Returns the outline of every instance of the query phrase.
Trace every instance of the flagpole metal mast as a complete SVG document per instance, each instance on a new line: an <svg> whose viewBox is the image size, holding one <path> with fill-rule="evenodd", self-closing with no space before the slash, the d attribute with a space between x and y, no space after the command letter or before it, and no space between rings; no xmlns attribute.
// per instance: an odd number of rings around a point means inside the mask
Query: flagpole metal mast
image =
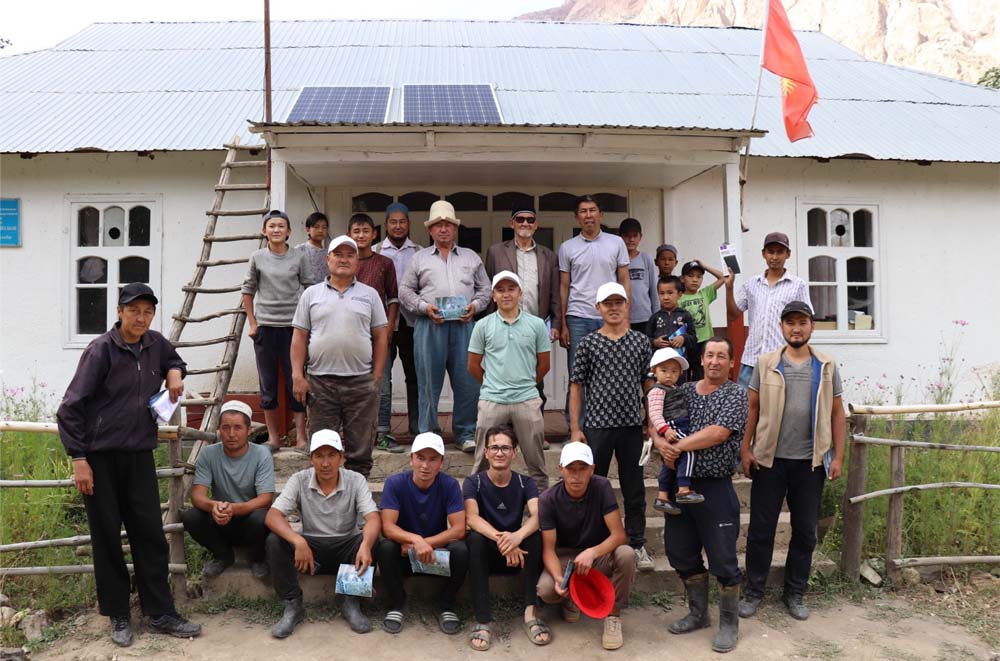
<svg viewBox="0 0 1000 661"><path fill-rule="evenodd" d="M754 130L759 103L759 96L762 80L764 54L767 36L767 29L770 11L770 0L765 0L765 10L761 33L762 37L753 105L750 124L750 129ZM745 232L750 230L743 220L743 214L744 200L743 189L746 183L749 158L750 145L752 138L747 136L741 160L740 177L739 183L740 189L740 218L741 228Z"/></svg>

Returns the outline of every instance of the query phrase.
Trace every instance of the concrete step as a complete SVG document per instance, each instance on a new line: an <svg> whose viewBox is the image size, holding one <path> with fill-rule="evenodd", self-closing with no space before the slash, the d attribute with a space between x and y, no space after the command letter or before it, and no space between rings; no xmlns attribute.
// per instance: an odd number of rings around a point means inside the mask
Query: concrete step
<svg viewBox="0 0 1000 661"><path fill-rule="evenodd" d="M230 594L236 594L248 598L276 598L269 579L262 581L254 578L246 566L238 563L225 571L221 576L211 579L202 579L204 596L215 598ZM654 557L655 569L650 572L639 572L633 589L635 593L652 593L665 590L678 594L683 592L682 582L661 553ZM335 592L335 575L320 575L314 576L300 575L300 582L307 604L332 600ZM490 580L490 593L508 596L520 594L522 584L519 575L507 576L492 576ZM416 576L407 580L407 593L422 599L431 598L436 592L438 584L433 577ZM768 584L780 585L783 579L786 551L776 549L772 561ZM815 554L813 564L813 571L828 573L835 568L833 562L820 554ZM460 593L460 599L469 599L469 585L468 580ZM377 595L382 591L381 578L376 574L374 585ZM741 551L739 556L740 568L744 568L745 558Z"/></svg>

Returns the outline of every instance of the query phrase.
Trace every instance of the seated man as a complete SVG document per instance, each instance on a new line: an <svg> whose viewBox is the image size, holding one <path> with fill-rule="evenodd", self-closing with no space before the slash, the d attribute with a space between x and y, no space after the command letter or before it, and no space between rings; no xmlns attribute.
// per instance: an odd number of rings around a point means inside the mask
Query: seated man
<svg viewBox="0 0 1000 661"><path fill-rule="evenodd" d="M461 628L461 623L454 611L455 598L464 580L468 567L468 548L463 541L466 533L466 515L463 507L461 490L457 481L441 471L445 452L442 438L434 432L424 432L414 437L410 458L413 469L392 475L386 480L381 501L381 515L384 538L379 542L376 552L380 573L388 596L390 609L384 618L383 627L389 633L399 633L402 629L406 596L402 578L412 575L410 550L421 563L434 563L436 549L446 549L449 553L449 576L443 578L443 584L438 600L438 624L445 634L456 634Z"/></svg>
<svg viewBox="0 0 1000 661"><path fill-rule="evenodd" d="M518 441L511 426L489 428L485 434L485 455L489 469L474 474L465 480L463 487L466 516L470 530L467 539L476 622L470 643L474 650L484 651L490 648L492 615L489 588L489 574L522 572L524 594L524 627L530 641L538 646L550 643L550 632L546 624L536 617L537 594L536 587L541 571L541 539L538 522L538 490L531 478L512 471L511 466L518 453ZM525 507L528 511L528 519L524 520Z"/></svg>
<svg viewBox="0 0 1000 661"><path fill-rule="evenodd" d="M206 577L216 577L235 562L233 546L250 546L251 569L254 576L262 580L268 573L264 559L264 543L267 536L265 516L272 502L275 485L273 465L270 451L264 446L248 443L252 410L247 404L233 400L222 405L219 423L219 443L204 447L198 455L191 496L193 508L180 512L185 529L193 539L212 553L213 558L204 564L202 574Z"/></svg>
<svg viewBox="0 0 1000 661"><path fill-rule="evenodd" d="M610 481L604 477L594 475L594 460L591 448L582 442L570 442L563 447L560 458L560 469L563 479L541 495L539 502L539 515L543 547L542 556L544 569L537 586L538 596L547 603L562 603L563 618L568 622L577 622L581 615L569 596L569 590L561 587L566 562L575 561L575 572L585 575L593 569L609 577L614 587L615 601L610 614L604 621L603 646L607 650L619 649L623 644L620 613L627 604L636 571L636 555L628 543Z"/></svg>
<svg viewBox="0 0 1000 661"><path fill-rule="evenodd" d="M266 541L267 557L276 593L284 603L283 617L270 631L275 638L287 638L305 618L302 593L296 571L312 575L320 573L337 575L340 563L353 565L357 574L363 574L372 563L372 550L381 530L378 511L364 475L344 468L344 445L337 431L323 429L313 433L309 449L312 467L293 474L267 514L266 523L271 532ZM341 611L353 631L364 634L371 630L370 620L361 612L358 596L337 596ZM302 534L296 533L289 524L286 515L296 510L301 514ZM359 533L357 522L362 516L365 524Z"/></svg>

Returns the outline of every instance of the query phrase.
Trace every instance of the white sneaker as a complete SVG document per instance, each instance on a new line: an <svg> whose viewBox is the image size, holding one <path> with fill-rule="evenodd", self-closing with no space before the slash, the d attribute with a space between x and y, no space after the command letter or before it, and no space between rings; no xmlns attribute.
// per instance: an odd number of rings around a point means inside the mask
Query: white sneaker
<svg viewBox="0 0 1000 661"><path fill-rule="evenodd" d="M636 558L636 566L639 571L653 571L655 566L653 560L645 547L641 547L635 550Z"/></svg>

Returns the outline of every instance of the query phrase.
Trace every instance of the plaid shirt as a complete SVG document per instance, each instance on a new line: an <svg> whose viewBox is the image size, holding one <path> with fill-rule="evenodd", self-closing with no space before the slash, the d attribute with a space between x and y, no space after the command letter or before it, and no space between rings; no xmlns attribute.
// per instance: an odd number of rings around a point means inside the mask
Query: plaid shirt
<svg viewBox="0 0 1000 661"><path fill-rule="evenodd" d="M812 308L808 286L800 277L791 274L787 271L772 287L768 285L766 274L759 275L745 282L739 289L735 297L735 301L740 310L748 312L749 331L742 357L741 364L751 366L756 365L759 356L781 348L785 343L780 324L780 314L786 304L795 300L805 301Z"/></svg>

